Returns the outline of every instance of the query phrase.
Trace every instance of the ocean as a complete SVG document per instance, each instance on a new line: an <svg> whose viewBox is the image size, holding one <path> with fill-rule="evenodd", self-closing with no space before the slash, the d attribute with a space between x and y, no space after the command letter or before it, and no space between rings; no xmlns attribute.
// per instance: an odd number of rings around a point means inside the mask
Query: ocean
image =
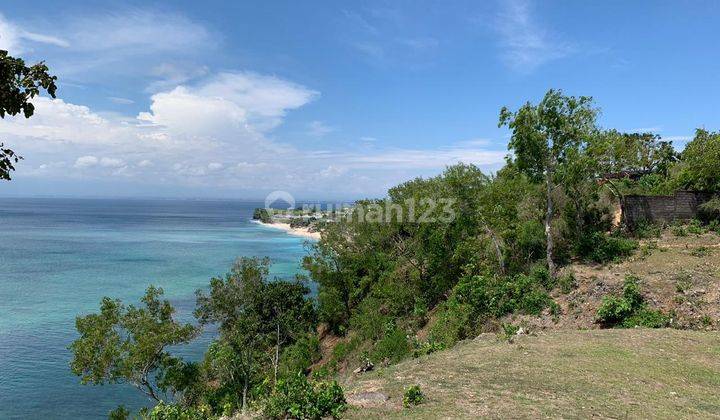
<svg viewBox="0 0 720 420"><path fill-rule="evenodd" d="M272 259L271 275L286 279L301 271L300 261L308 252L308 240L251 222L252 211L264 203L241 201L107 199L40 199L0 198L0 419L30 418L43 419L91 419L106 418L108 412L121 403L133 411L151 403L129 384L114 384L101 386L83 385L69 370L70 353L67 347L77 336L74 324L75 316L97 311L103 296L119 298L128 303L136 303L150 284L162 287L166 296L177 307L179 319L191 322L196 290L207 286L209 278L226 273L234 259L240 256L268 256ZM176 354L195 360L200 358L214 332L208 331L190 345L176 350Z"/></svg>

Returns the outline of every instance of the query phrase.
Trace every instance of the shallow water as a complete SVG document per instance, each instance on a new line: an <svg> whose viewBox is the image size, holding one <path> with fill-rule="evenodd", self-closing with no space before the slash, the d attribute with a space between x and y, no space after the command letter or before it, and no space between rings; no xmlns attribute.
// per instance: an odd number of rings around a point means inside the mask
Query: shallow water
<svg viewBox="0 0 720 420"><path fill-rule="evenodd" d="M232 201L49 199L18 199L0 198L0 418L74 418L106 418L108 412L121 403L134 410L148 403L133 387L123 384L99 386L82 385L69 369L70 354L66 347L77 337L73 322L77 315L96 311L102 296L117 297L126 302L137 302L149 284L160 286L178 309L178 317L191 322L195 290L206 286L210 277L223 274L237 256L268 256L273 260L272 276L290 277L299 272L301 258L307 254L307 240L249 222L254 208L263 203ZM177 352L189 358L199 358L213 332L207 332L195 342Z"/></svg>

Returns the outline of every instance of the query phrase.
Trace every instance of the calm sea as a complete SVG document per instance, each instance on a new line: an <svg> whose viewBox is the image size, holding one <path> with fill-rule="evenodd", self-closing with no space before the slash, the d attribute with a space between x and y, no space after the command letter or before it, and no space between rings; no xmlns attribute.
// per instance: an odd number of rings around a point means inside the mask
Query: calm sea
<svg viewBox="0 0 720 420"><path fill-rule="evenodd" d="M263 203L232 201L155 200L37 199L0 198L0 419L17 418L51 419L60 418L106 418L108 412L121 403L134 410L148 403L133 387L123 384L99 386L82 385L69 369L70 354L66 347L77 337L73 322L77 315L97 311L102 296L117 297L126 302L137 302L149 284L160 286L178 309L180 318L191 322L195 290L206 286L210 277L224 274L237 256L268 256L273 260L272 275L288 278L300 271L300 261L307 252L307 240L273 229L269 229L250 222L253 209ZM198 359L213 332L208 332L191 345L178 351L184 356Z"/></svg>

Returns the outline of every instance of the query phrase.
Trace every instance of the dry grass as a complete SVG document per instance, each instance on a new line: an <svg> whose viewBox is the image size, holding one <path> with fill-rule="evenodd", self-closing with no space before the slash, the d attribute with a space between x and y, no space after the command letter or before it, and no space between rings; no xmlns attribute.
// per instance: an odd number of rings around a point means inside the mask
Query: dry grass
<svg viewBox="0 0 720 420"><path fill-rule="evenodd" d="M556 290L553 296L561 309L561 317L553 317L548 314L543 317L517 317L505 321L528 324L532 329L573 329L600 328L594 322L596 312L604 296L621 291L623 280L628 273L640 277L643 294L651 307L673 315L673 326L681 328L720 330L720 236L714 233L677 237L666 230L660 238L641 241L641 250L623 262L604 265L590 264L573 264L565 269L573 271L578 287L566 296Z"/></svg>
<svg viewBox="0 0 720 420"><path fill-rule="evenodd" d="M485 335L475 340L463 342L452 349L411 360L386 368L346 379L344 386L348 395L371 391L384 392L390 399L383 406L372 408L353 408L346 414L350 418L376 418L399 417L424 418L473 418L477 417L506 418L553 417L576 418L598 417L607 418L720 418L720 336L713 332L634 329L629 330L552 331L535 336L521 336L512 344ZM427 399L419 406L407 409L402 407L403 390L412 384L419 384Z"/></svg>

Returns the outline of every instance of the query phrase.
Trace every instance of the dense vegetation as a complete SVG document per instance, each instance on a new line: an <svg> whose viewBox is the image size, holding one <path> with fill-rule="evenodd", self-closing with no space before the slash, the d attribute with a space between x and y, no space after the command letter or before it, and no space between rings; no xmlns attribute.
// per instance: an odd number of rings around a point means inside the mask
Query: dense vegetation
<svg viewBox="0 0 720 420"><path fill-rule="evenodd" d="M486 174L473 165L455 164L436 177L415 179L392 188L383 200L363 200L323 227L322 237L302 263L319 290L314 298L302 279L268 281L269 260L240 258L225 277L212 279L208 291L198 291L196 316L200 325L215 324L219 332L200 363L182 361L165 349L192 340L199 327L176 323L170 303L159 300L162 291L150 287L141 307L126 306L109 298L103 301L100 313L78 318L79 339L71 346L75 356L72 368L86 383L129 382L162 403L145 414L152 418L172 418L177 412L190 419L251 409L270 418L340 416L346 405L340 387L323 379L337 370L358 365L367 368L438 350L484 331L515 330L501 321L507 314L558 315L559 308L549 294L555 287L566 293L573 287L573 276L559 273L562 266L574 260L602 264L629 256L637 247L638 232L628 232L614 221L613 209L621 195L630 193L659 194L682 188L716 191L720 188L720 134L700 130L681 155L656 135L601 129L596 122L597 110L590 97L569 97L551 89L538 105L527 103L514 112L502 109L499 123L511 129L507 164L495 174ZM607 296L596 318L604 326L665 326L665 315L649 310L641 295L637 279L628 278L622 296ZM709 202L703 212L709 224L719 214L716 200ZM321 355L321 343L330 333L336 342L330 355ZM413 387L407 398L409 406L422 401L422 393ZM269 215L258 212L254 217L261 220Z"/></svg>

